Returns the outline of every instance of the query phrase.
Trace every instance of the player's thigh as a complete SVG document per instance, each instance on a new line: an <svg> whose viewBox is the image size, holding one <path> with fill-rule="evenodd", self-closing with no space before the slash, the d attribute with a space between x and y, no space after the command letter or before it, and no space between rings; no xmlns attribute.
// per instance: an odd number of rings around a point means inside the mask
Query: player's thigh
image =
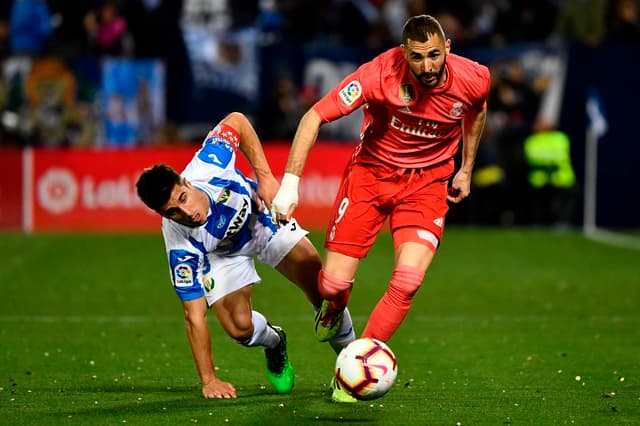
<svg viewBox="0 0 640 426"><path fill-rule="evenodd" d="M364 258L375 241L377 235L385 223L386 217L381 205L384 201L385 196L382 192L380 182L372 172L365 166L355 165L344 178L335 200L325 240L325 248L349 256L357 258Z"/></svg>
<svg viewBox="0 0 640 426"><path fill-rule="evenodd" d="M424 241L432 244L436 247L442 238L445 222L445 217L448 210L447 197L447 181L431 181L424 178L409 183L390 214L390 226L394 239L394 245L396 249L402 244L408 241L420 242ZM411 229L412 233L406 232Z"/></svg>
<svg viewBox="0 0 640 426"><path fill-rule="evenodd" d="M253 258L246 256L220 256L213 254L208 254L206 260L207 260L202 275L202 284L208 305L212 306L219 300L238 291L243 288L254 284L260 282L260 278L256 270Z"/></svg>
<svg viewBox="0 0 640 426"><path fill-rule="evenodd" d="M323 267L327 273L341 280L354 281L358 267L359 266L360 258L347 255L328 249L325 255L325 261Z"/></svg>

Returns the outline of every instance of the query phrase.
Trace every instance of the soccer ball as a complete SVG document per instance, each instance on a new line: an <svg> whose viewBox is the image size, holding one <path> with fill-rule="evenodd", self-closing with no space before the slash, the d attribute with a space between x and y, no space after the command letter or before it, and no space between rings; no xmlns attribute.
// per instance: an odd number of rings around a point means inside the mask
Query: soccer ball
<svg viewBox="0 0 640 426"><path fill-rule="evenodd" d="M356 399L367 400L378 398L386 394L394 383L397 376L397 360L390 348L384 343L376 339L370 338L360 338L352 342L339 353L335 368L335 378L340 387Z"/></svg>

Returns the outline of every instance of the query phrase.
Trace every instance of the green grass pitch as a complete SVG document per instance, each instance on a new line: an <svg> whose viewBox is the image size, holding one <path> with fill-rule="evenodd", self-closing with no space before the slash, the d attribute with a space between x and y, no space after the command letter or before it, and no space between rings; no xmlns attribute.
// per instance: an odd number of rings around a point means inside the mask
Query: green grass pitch
<svg viewBox="0 0 640 426"><path fill-rule="evenodd" d="M210 319L218 376L235 384L239 394L236 400L203 400L186 338L180 306L170 285L161 235L45 235L0 234L0 424L15 425L85 424L90 425L142 424L285 424L306 425L339 424L426 425L574 424L579 425L640 424L640 253L588 241L576 232L556 233L546 230L450 228L405 322L389 343L399 359L398 380L388 395L373 401L339 406L330 402L328 384L336 358L328 345L316 342L312 332L312 311L300 292L267 267L258 266L264 281L254 291L253 306L288 331L289 353L296 372L296 384L292 395L276 395L268 386L262 349L240 347L227 339L211 314ZM363 329L368 314L385 288L394 263L390 236L383 233L359 269L350 305L358 333ZM311 234L316 247L322 247L322 234Z"/></svg>

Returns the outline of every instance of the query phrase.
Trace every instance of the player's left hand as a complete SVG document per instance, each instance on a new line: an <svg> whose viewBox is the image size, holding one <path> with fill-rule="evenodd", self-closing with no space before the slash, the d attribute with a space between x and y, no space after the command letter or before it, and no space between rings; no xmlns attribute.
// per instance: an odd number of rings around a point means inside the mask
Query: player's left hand
<svg viewBox="0 0 640 426"><path fill-rule="evenodd" d="M213 398L221 399L236 398L237 394L235 387L230 383L222 381L216 378L215 378L202 386L202 393L204 397L208 399Z"/></svg>
<svg viewBox="0 0 640 426"><path fill-rule="evenodd" d="M464 199L470 194L471 182L471 175L466 172L459 171L454 177L452 181L451 185L448 190L447 200L454 203L459 203Z"/></svg>
<svg viewBox="0 0 640 426"><path fill-rule="evenodd" d="M262 177L258 179L257 192L258 197L256 201L259 211L263 211L265 206L270 212L272 207L272 202L278 191L280 185L277 179L271 174Z"/></svg>

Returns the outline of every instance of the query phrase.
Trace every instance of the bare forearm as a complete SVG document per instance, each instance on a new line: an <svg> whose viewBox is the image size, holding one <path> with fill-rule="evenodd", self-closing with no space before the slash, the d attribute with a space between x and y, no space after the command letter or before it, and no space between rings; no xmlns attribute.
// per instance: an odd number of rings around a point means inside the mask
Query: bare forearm
<svg viewBox="0 0 640 426"><path fill-rule="evenodd" d="M186 318L186 329L190 344L194 360L198 374L202 383L205 384L216 378L215 369L212 358L211 341L209 330L205 317L199 318Z"/></svg>
<svg viewBox="0 0 640 426"><path fill-rule="evenodd" d="M298 126L292 145L285 171L298 176L302 175L306 161L308 155L317 138L321 122L320 116L311 108L302 118Z"/></svg>
<svg viewBox="0 0 640 426"><path fill-rule="evenodd" d="M460 171L470 174L473 169L481 137L484 129L486 118L486 108L476 113L472 114L463 121L463 142L462 159Z"/></svg>
<svg viewBox="0 0 640 426"><path fill-rule="evenodd" d="M259 179L265 176L270 176L272 173L260 140L255 130L246 117L240 113L231 113L222 121L226 124L231 126L239 133L240 137L239 149L249 162L257 178Z"/></svg>
<svg viewBox="0 0 640 426"><path fill-rule="evenodd" d="M215 369L212 359L211 342L208 327L205 320L200 324L195 324L187 320L186 326L193 356L198 374L202 383L205 384L216 378Z"/></svg>

